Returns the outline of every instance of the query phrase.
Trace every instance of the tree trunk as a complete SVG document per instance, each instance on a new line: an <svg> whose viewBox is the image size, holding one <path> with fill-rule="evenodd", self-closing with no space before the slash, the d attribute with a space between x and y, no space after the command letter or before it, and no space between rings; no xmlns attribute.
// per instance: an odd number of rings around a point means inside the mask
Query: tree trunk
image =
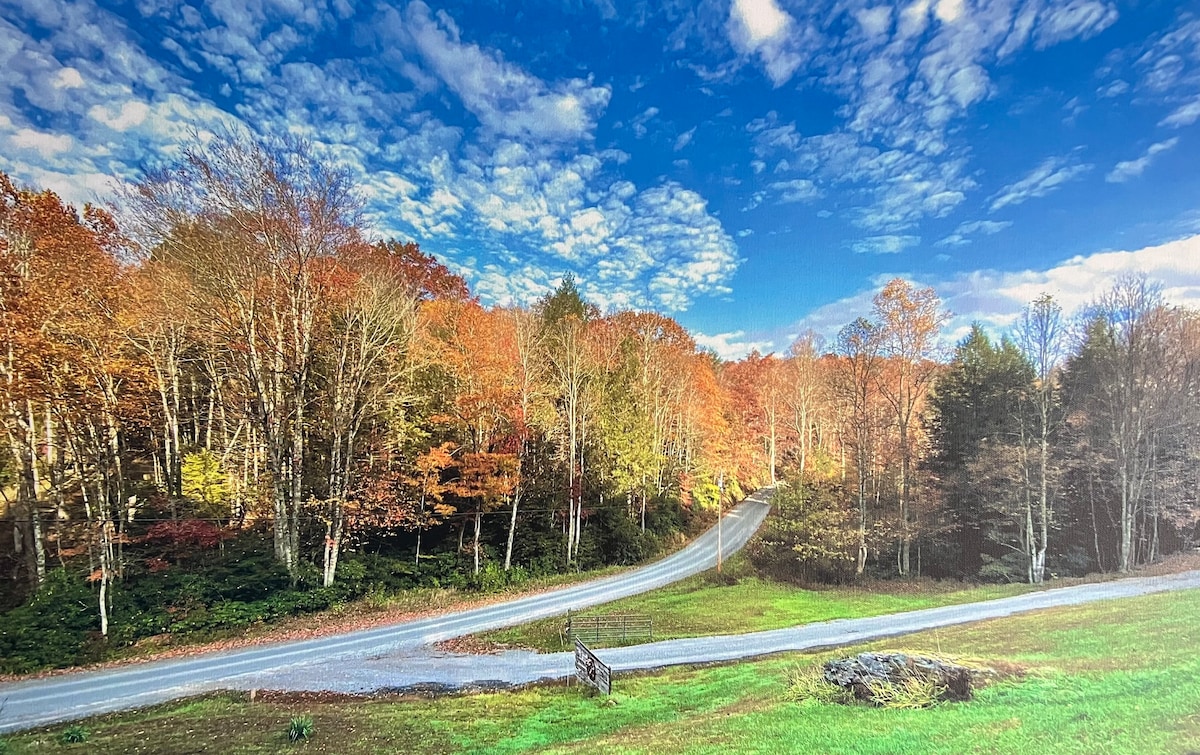
<svg viewBox="0 0 1200 755"><path fill-rule="evenodd" d="M910 456L908 444L908 432L907 421L900 421L899 426L899 436L901 460L900 499L901 536L900 549L898 564L900 576L907 576L910 571L911 526L909 501L910 489Z"/></svg>
<svg viewBox="0 0 1200 755"><path fill-rule="evenodd" d="M39 495L40 481L38 473L37 456L36 428L32 402L26 399L27 424L26 435L29 445L28 451L29 457L28 469L30 489L28 493L28 502L30 517L34 564L34 588L36 589L45 581L46 566L44 542L43 538Z"/></svg>
<svg viewBox="0 0 1200 755"><path fill-rule="evenodd" d="M323 586L328 587L334 584L342 537L343 521L342 507L338 506L333 510L326 524L326 534L323 564Z"/></svg>
<svg viewBox="0 0 1200 755"><path fill-rule="evenodd" d="M474 520L473 546L474 556L474 574L479 575L481 565L480 550L480 538L481 522L482 512L480 508L476 510Z"/></svg>
<svg viewBox="0 0 1200 755"><path fill-rule="evenodd" d="M510 526L507 538L504 569L507 573L511 568L512 554L517 524L517 516L519 503L521 495L521 485L518 483L513 493L511 511ZM518 476L521 470L518 467Z"/></svg>

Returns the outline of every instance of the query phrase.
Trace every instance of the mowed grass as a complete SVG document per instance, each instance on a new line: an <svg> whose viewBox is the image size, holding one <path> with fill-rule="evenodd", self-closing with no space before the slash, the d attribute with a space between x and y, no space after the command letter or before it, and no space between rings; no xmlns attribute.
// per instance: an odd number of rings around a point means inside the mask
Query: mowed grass
<svg viewBox="0 0 1200 755"><path fill-rule="evenodd" d="M445 753L595 753L781 753L1185 753L1200 751L1200 589L1056 609L833 651L782 656L754 662L617 676L613 698L596 697L576 686L551 685L517 691L431 700L359 699L261 699L251 704L244 695L212 697L84 722L92 735L84 745L60 745L61 727L9 737L9 752L186 753L198 752ZM785 701L782 696L791 671L863 649L898 648L985 663L1019 665L1025 673L981 689L974 700L915 712ZM289 745L285 733L290 716L310 714L316 723L313 740Z"/></svg>
<svg viewBox="0 0 1200 755"><path fill-rule="evenodd" d="M644 614L652 618L654 640L770 630L833 619L865 617L1011 596L1032 590L1032 586L1016 584L975 586L927 581L878 583L865 587L848 587L811 590L755 577L742 555L729 562L726 578L709 571L657 590L581 611L580 615ZM559 616L477 635L480 640L544 651L560 651L566 647L562 633L566 616ZM627 644L646 641L642 637L631 639Z"/></svg>

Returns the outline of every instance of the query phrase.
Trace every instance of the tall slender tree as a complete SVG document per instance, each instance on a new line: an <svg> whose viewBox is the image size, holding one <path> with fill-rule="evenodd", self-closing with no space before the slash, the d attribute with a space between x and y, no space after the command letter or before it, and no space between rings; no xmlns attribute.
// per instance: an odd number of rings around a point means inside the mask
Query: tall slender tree
<svg viewBox="0 0 1200 755"><path fill-rule="evenodd" d="M1027 542L1030 548L1030 582L1039 584L1045 580L1049 537L1054 515L1054 489L1051 450L1062 422L1061 402L1059 386L1060 369L1067 350L1066 330L1061 307L1049 294L1042 294L1024 309L1015 329L1017 342L1033 370L1034 380L1032 428L1022 427L1023 446L1033 444L1035 461L1028 481L1034 492L1034 502L1027 518Z"/></svg>
<svg viewBox="0 0 1200 755"><path fill-rule="evenodd" d="M948 317L935 291L930 287L919 289L903 279L893 279L874 297L874 313L879 325L880 353L889 361L888 379L880 381L881 392L892 406L898 432L900 463L899 498L900 537L897 564L899 573L906 576L911 570L911 548L916 525L912 503L914 447L914 420L921 404L937 372L937 338L941 327Z"/></svg>

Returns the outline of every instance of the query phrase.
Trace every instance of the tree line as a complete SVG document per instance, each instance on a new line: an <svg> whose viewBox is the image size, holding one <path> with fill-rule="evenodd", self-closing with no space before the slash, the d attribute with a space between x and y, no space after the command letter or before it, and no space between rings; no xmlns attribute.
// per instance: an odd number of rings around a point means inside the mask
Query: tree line
<svg viewBox="0 0 1200 755"><path fill-rule="evenodd" d="M122 188L113 212L90 206L78 212L50 192L22 188L0 175L0 392L7 452L0 463L0 490L12 535L6 554L10 605L35 594L55 567L67 568L93 584L101 634L108 632L114 585L181 566L190 550L216 548L236 533L260 532L294 583L333 587L346 553L402 553L417 568L448 552L460 571L544 572L639 560L653 553L700 512L715 508L721 480L727 498L760 481L753 457L738 456L721 364L672 319L649 312L601 312L584 301L570 276L533 307L483 307L459 277L410 242L370 240L357 187L306 143L227 133L186 145L177 160Z"/></svg>
<svg viewBox="0 0 1200 755"><path fill-rule="evenodd" d="M752 553L781 576L822 579L909 574L1042 581L1053 573L1129 569L1192 543L1197 522L1200 328L1195 312L1170 306L1145 278L1125 277L1069 318L1049 296L1036 300L998 342L977 326L949 356L939 349L948 316L933 290L894 280L875 297L873 315L848 324L830 345L806 333L785 353L723 363L670 318L650 312L601 312L584 301L570 276L532 307L484 307L458 276L410 242L372 240L358 186L304 142L226 132L182 146L178 157L120 188L114 210L69 207L53 194L0 180L0 405L7 453L0 457L0 495L11 534L4 551L9 607L36 596L55 568L91 585L101 634L108 634L114 591L130 580L186 568L190 552L219 549L231 538L255 532L293 583L333 588L347 557L385 553L422 566L447 555L464 575L531 573L637 561L748 488L787 477L790 491Z"/></svg>
<svg viewBox="0 0 1200 755"><path fill-rule="evenodd" d="M801 337L784 357L754 355L729 369L748 373L741 384L760 384L750 419L777 463L787 465L800 486L781 498L781 514L753 550L760 561L786 572L842 581L870 573L1031 582L1092 571L1128 571L1195 544L1200 513L1200 313L1167 303L1160 285L1141 275L1125 274L1077 312L1068 314L1049 294L1032 301L998 340L977 323L949 354L942 354L938 337L949 316L933 291L895 279L875 295L873 315L847 324L827 350L813 334Z"/></svg>

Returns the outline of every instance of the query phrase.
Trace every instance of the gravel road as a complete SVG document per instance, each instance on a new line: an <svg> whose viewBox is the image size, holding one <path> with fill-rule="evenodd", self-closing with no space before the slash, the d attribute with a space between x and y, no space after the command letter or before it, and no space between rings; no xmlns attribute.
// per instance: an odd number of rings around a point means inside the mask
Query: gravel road
<svg viewBox="0 0 1200 755"><path fill-rule="evenodd" d="M497 604L337 635L231 651L199 654L185 658L146 662L120 668L77 672L43 679L0 684L0 734L112 711L136 708L217 689L333 689L323 679L354 680L359 668L383 659L419 658L431 670L419 681L438 680L437 664L444 659L447 679L459 679L452 670L465 661L439 655L426 645L442 640L562 614L659 588L715 566L718 534L714 527L674 554L640 569ZM758 528L768 512L772 487L754 493L723 517L721 548L725 558L739 550Z"/></svg>

